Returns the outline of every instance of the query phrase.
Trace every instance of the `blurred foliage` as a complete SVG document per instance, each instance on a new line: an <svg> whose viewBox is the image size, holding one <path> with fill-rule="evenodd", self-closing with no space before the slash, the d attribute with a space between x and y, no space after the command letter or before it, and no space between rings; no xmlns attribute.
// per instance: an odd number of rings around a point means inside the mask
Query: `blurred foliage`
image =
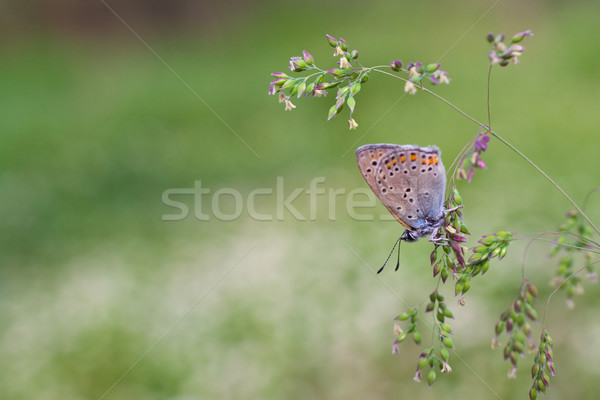
<svg viewBox="0 0 600 400"><path fill-rule="evenodd" d="M288 58L309 49L317 61L332 56L324 34L342 36L360 51L364 64L385 64L393 59L439 61L454 80L438 92L480 120L485 120L487 31L512 33L529 28L535 33L519 67L494 71L492 82L493 127L546 170L578 201L598 183L598 46L598 2L500 2L479 23L475 23L494 4L471 1L416 3L315 2L144 2L108 3L151 48L146 47L101 2L86 4L64 0L48 6L36 1L2 4L1 68L0 247L0 399L250 398L454 398L469 393L469 398L523 398L530 384L525 359L516 382L506 383L507 366L489 347L495 320L518 290L523 246L487 272L485 282L469 292L467 308L453 310L458 364L431 389L411 382L419 348L403 346L400 358L391 356L392 318L419 302L432 287L428 242L402 245L401 272L381 275L385 285L373 275L402 230L395 221L356 221L345 212L348 192L365 186L354 162L354 149L364 143L390 142L441 146L446 166L478 129L441 103L423 94L401 100L402 85L374 75L361 92L356 114L360 129L349 132L344 117L325 122L331 99L299 100L291 113L267 95L270 72L286 70ZM489 168L460 189L465 203L465 220L475 237L502 229L526 232L554 229L569 205L538 174L498 143L491 142L485 156ZM579 313L567 313L559 300L552 303L548 326L554 339L557 375L546 398L596 398L598 345L590 349L596 327L594 287L577 302ZM335 201L319 196L315 221L296 221L285 209L283 221L254 221L245 210L236 221L220 221L209 211L216 190L234 187L245 201L255 188L273 188L273 196L257 196L257 210L275 215L278 176L283 177L285 198L296 188L307 188L314 177L325 177L324 188L346 190ZM166 188L193 188L195 180L211 190L201 205L211 221L197 221L192 197L182 197L191 214L182 221L162 221L162 215L174 212L160 200ZM549 291L548 245L538 244L528 250L528 268L543 298ZM310 216L309 196L301 195L294 204L304 216ZM597 198L589 202L592 218L599 218ZM379 204L374 214L386 215ZM328 218L335 205L335 220Z"/></svg>

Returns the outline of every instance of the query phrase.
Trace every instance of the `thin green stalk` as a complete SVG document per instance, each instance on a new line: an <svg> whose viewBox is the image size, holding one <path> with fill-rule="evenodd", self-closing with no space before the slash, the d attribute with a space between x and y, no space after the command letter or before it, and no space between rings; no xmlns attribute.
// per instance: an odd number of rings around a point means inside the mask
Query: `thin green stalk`
<svg viewBox="0 0 600 400"><path fill-rule="evenodd" d="M548 175L536 164L514 146L506 140L490 129L489 133L512 150L531 165L547 179L575 208L598 235L600 235L600 230L585 213L565 191ZM488 128L488 127L469 115L447 100L426 88L421 87L421 89L442 101L461 114L481 127Z"/></svg>

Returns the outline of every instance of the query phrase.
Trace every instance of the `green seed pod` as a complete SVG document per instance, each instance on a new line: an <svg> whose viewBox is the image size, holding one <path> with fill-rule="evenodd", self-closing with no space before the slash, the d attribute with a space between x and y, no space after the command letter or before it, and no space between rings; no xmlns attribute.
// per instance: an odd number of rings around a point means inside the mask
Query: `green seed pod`
<svg viewBox="0 0 600 400"><path fill-rule="evenodd" d="M367 73L362 74L362 76L360 82L363 83L367 82L369 78L370 72L370 71L365 72Z"/></svg>
<svg viewBox="0 0 600 400"><path fill-rule="evenodd" d="M534 379L539 371L540 370L540 366L536 363L535 363L532 365L531 374L532 379Z"/></svg>
<svg viewBox="0 0 600 400"><path fill-rule="evenodd" d="M501 334L503 330L505 325L504 321L499 321L495 326L495 331L496 335L497 335Z"/></svg>
<svg viewBox="0 0 600 400"><path fill-rule="evenodd" d="M439 310L438 309L438 313L437 313L436 317L438 321L443 323L445 320L444 313Z"/></svg>
<svg viewBox="0 0 600 400"><path fill-rule="evenodd" d="M429 302L426 307L426 312L430 312L434 310L435 306L435 303L431 302Z"/></svg>
<svg viewBox="0 0 600 400"><path fill-rule="evenodd" d="M463 294L467 292L470 288L470 281L466 280L463 286L462 292Z"/></svg>
<svg viewBox="0 0 600 400"><path fill-rule="evenodd" d="M489 267L490 263L489 265L489 260L485 260L487 261L483 262L482 267L482 275L484 274L488 271Z"/></svg>
<svg viewBox="0 0 600 400"><path fill-rule="evenodd" d="M459 295L458 294L463 292L464 286L464 282L463 282L459 280L455 285L455 295Z"/></svg>
<svg viewBox="0 0 600 400"><path fill-rule="evenodd" d="M434 369L431 369L429 373L428 374L427 378L429 386L431 386L434 382L436 378L436 374Z"/></svg>
<svg viewBox="0 0 600 400"><path fill-rule="evenodd" d="M445 283L448 277L449 273L447 268L443 268L441 272L441 277L443 282Z"/></svg>
<svg viewBox="0 0 600 400"><path fill-rule="evenodd" d="M461 225L460 232L466 234L470 234L470 232L466 225L463 222Z"/></svg>
<svg viewBox="0 0 600 400"><path fill-rule="evenodd" d="M530 400L536 400L537 398L537 392L535 388L531 388L529 392L529 396Z"/></svg>
<svg viewBox="0 0 600 400"><path fill-rule="evenodd" d="M463 201L461 196L456 187L453 187L453 197L455 202L457 206L463 205Z"/></svg>
<svg viewBox="0 0 600 400"><path fill-rule="evenodd" d="M413 339L417 345L421 344L422 338L421 339L421 334L417 331L415 331L413 335Z"/></svg>
<svg viewBox="0 0 600 400"><path fill-rule="evenodd" d="M442 347L440 350L440 354L443 361L447 362L449 359L449 352L446 347Z"/></svg>
<svg viewBox="0 0 600 400"><path fill-rule="evenodd" d="M425 71L429 73L435 72L440 66L440 64L429 64L425 67Z"/></svg>
<svg viewBox="0 0 600 400"><path fill-rule="evenodd" d="M454 348L454 346L453 342L450 337L446 337L442 339L442 344L446 347L452 349Z"/></svg>
<svg viewBox="0 0 600 400"><path fill-rule="evenodd" d="M454 316L453 313L448 309L447 308L443 310L444 315L448 318L452 318L453 320Z"/></svg>
<svg viewBox="0 0 600 400"><path fill-rule="evenodd" d="M299 85L297 87L297 97L300 98L305 92L307 87L305 81L304 81Z"/></svg>
<svg viewBox="0 0 600 400"><path fill-rule="evenodd" d="M402 333L398 335L397 339L398 343L400 343L404 341L407 337L407 333Z"/></svg>
<svg viewBox="0 0 600 400"><path fill-rule="evenodd" d="M400 321L404 321L408 319L410 316L411 315L407 312L401 314L396 317L396 320Z"/></svg>
<svg viewBox="0 0 600 400"><path fill-rule="evenodd" d="M472 250L476 253L486 254L489 250L489 246L485 245L481 245Z"/></svg>

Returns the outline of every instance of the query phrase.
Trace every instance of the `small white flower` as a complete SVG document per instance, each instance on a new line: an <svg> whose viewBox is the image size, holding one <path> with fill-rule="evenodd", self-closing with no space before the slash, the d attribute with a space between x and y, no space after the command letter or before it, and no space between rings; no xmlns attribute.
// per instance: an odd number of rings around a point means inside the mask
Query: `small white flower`
<svg viewBox="0 0 600 400"><path fill-rule="evenodd" d="M452 370L448 362L444 362L441 371L443 373L448 373L452 372Z"/></svg>
<svg viewBox="0 0 600 400"><path fill-rule="evenodd" d="M512 379L516 379L517 375L517 367L513 366L508 372L507 374L508 378Z"/></svg>
<svg viewBox="0 0 600 400"><path fill-rule="evenodd" d="M497 337L494 337L492 340L492 346L491 344L492 349L498 348L500 345L500 344Z"/></svg>
<svg viewBox="0 0 600 400"><path fill-rule="evenodd" d="M279 94L279 103L282 103L288 100L290 98L283 93L281 91Z"/></svg>
<svg viewBox="0 0 600 400"><path fill-rule="evenodd" d="M574 309L575 305L575 302L570 298L569 298L565 300L565 304L568 309Z"/></svg>
<svg viewBox="0 0 600 400"><path fill-rule="evenodd" d="M574 286L573 291L574 294L580 295L584 294L584 289L582 285L580 284L576 284L578 285Z"/></svg>
<svg viewBox="0 0 600 400"><path fill-rule="evenodd" d="M351 68L351 66L349 62L348 61L345 56L342 56L340 59L339 66L340 64L340 68L344 69Z"/></svg>
<svg viewBox="0 0 600 400"><path fill-rule="evenodd" d="M450 83L450 79L448 78L447 74L440 74L439 78L439 82L441 83L448 84Z"/></svg>
<svg viewBox="0 0 600 400"><path fill-rule="evenodd" d="M416 94L417 90L416 87L413 82L409 81L408 80L405 84L404 89L405 92L411 95L412 95Z"/></svg>
<svg viewBox="0 0 600 400"><path fill-rule="evenodd" d="M408 74L409 72L409 78L415 76L419 75L419 74L416 67L414 66L413 66L409 69Z"/></svg>
<svg viewBox="0 0 600 400"><path fill-rule="evenodd" d="M289 100L285 100L285 111L290 111L297 107L288 99Z"/></svg>
<svg viewBox="0 0 600 400"><path fill-rule="evenodd" d="M416 382L421 382L421 374L420 370L417 370L415 375L413 379Z"/></svg>
<svg viewBox="0 0 600 400"><path fill-rule="evenodd" d="M349 129L352 130L357 128L358 126L358 125L354 119L352 118L351 117L348 121L349 125Z"/></svg>
<svg viewBox="0 0 600 400"><path fill-rule="evenodd" d="M344 54L344 53L340 46L336 46L335 49L333 56L336 57L334 56L339 56Z"/></svg>
<svg viewBox="0 0 600 400"><path fill-rule="evenodd" d="M328 91L320 89L317 89L313 91L313 96L318 97L326 96Z"/></svg>

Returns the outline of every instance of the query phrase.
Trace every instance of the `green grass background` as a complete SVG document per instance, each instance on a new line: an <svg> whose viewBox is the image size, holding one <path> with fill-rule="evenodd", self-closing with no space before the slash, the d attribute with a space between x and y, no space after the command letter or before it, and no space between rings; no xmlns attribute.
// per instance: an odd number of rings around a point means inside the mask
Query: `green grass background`
<svg viewBox="0 0 600 400"><path fill-rule="evenodd" d="M402 83L374 73L357 98L358 131L347 131L346 113L327 123L326 115L333 98L293 100L297 108L289 113L267 92L270 72L287 71L288 58L308 49L324 68L335 62L324 35L341 36L360 52L363 65L387 64L390 60L441 62L453 83L434 90L482 122L486 120L487 32L512 34L530 28L536 36L526 39L522 64L492 71L491 101L493 128L536 162L579 203L599 182L600 84L598 2L383 2L307 2L251 2L230 10L219 9L195 26L136 24L136 9L126 8L120 15L152 50L147 47L101 5L96 9L114 22L108 33L36 28L17 30L0 38L0 222L0 399L455 399L507 399L527 397L531 356L522 360L517 381L508 381L500 350L490 351L493 324L518 290L524 258L528 276L540 289L542 309L556 261L548 258L549 244L534 243L524 257L526 241L513 244L509 256L473 284L464 309L453 303L456 352L451 355L452 374L440 376L433 388L412 382L419 349L409 342L402 345L399 357L391 355L393 317L422 301L433 288L427 241L403 245L401 271L374 275L402 230L395 221L357 221L349 216L344 203L350 190L367 187L355 166L354 151L361 144L384 142L441 146L447 167L478 127L426 93L403 98ZM539 173L495 140L484 157L490 169L478 172L471 184L459 183L465 206L464 215L474 237L504 229L525 233L556 229L570 205ZM598 288L586 284L586 295L576 299L578 308L568 313L560 295L551 303L546 323L555 341L556 376L546 398L596 398L598 390ZM256 188L273 188L274 195L257 197L256 210L276 216L276 177L284 177L284 197L322 176L325 190L346 190L335 202L335 218L327 195L318 197L316 219L300 222L285 210L283 220L255 221L247 213L247 195ZM210 190L201 207L211 220L196 220L192 197L182 197L191 212L183 221L162 221L162 215L174 212L162 202L163 190L192 187L197 180ZM234 221L219 221L210 210L215 191L232 187L243 196L243 214ZM309 217L309 197L303 194L293 205ZM588 204L591 217L600 221L597 195ZM222 212L233 213L234 204L223 196ZM360 213L386 214L379 205Z"/></svg>

